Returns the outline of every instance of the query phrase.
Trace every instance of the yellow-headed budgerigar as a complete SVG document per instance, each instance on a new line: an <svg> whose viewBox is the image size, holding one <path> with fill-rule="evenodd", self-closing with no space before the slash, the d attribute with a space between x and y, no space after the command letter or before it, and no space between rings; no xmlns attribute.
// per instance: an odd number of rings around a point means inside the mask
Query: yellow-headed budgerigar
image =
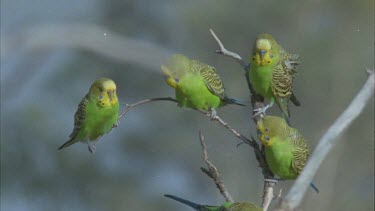
<svg viewBox="0 0 375 211"><path fill-rule="evenodd" d="M294 76L296 72L296 68L299 63L297 54L288 54L276 41L270 34L261 34L256 39L253 47L249 72L249 80L255 92L271 102L263 108L257 109L258 113L257 114L263 113L276 102L282 111L284 118L288 121L290 115L288 105L290 99L296 106L300 106L300 103L295 96L292 89Z"/></svg>
<svg viewBox="0 0 375 211"><path fill-rule="evenodd" d="M113 80L106 78L99 78L90 87L89 91L81 101L74 116L74 128L69 137L68 141L58 148L59 150L67 147L79 141L88 143L89 150L92 154L95 150L95 142L103 135L109 132L116 123L118 116L119 104L116 93L116 85ZM94 144L89 144L92 140Z"/></svg>
<svg viewBox="0 0 375 211"><path fill-rule="evenodd" d="M305 140L298 130L289 126L286 121L286 120L280 117L272 116L266 116L258 120L257 124L257 128L259 132L259 139L265 147L265 153L267 164L272 172L283 180L292 180L296 179L304 167L308 159L309 153ZM315 185L311 183L312 188L318 192L318 190Z"/></svg>
<svg viewBox="0 0 375 211"><path fill-rule="evenodd" d="M220 78L215 69L215 68L196 60L192 60L181 54L174 54L169 60L167 64L161 66L162 72L164 76L166 83L170 86L175 89L175 95L178 102L179 106L188 107L208 111L210 110L214 112L214 109L227 104L233 104L244 105L236 100L229 98L225 95L224 88Z"/></svg>
<svg viewBox="0 0 375 211"><path fill-rule="evenodd" d="M256 205L252 203L242 202L235 202L233 203L227 202L220 206L201 205L172 195L164 195L164 196L172 199L189 206L193 208L194 210L199 211L262 211L263 209Z"/></svg>

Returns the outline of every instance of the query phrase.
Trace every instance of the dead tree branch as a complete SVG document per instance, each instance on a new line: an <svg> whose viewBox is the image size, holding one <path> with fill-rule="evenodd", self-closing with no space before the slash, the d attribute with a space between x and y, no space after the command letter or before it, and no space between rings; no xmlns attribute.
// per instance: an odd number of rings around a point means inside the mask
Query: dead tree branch
<svg viewBox="0 0 375 211"><path fill-rule="evenodd" d="M374 71L369 72L369 76L366 82L347 108L336 120L322 137L307 163L304 169L286 196L281 202L279 206L279 210L295 210L300 204L307 190L309 185L316 173L320 165L328 154L339 140L341 140L337 138L343 133L345 129L349 127L352 122L359 116L368 102L374 95L374 90L375 76Z"/></svg>
<svg viewBox="0 0 375 211"><path fill-rule="evenodd" d="M260 166L262 168L262 172L265 179L262 200L262 209L267 210L271 202L275 197L273 189L276 183L271 180L267 180L273 178L273 174L269 169L265 160L264 150L260 146L252 136L251 142L244 142L249 144L253 149ZM250 65L251 64L247 65L238 54L233 52L226 49L221 41L211 28L210 31L212 35L218 44L220 49L215 52L232 58L240 64L245 71L245 75L250 93L252 108L256 109L264 106L264 98L256 94L251 85L249 78L249 72L248 70ZM256 113L253 110L251 118L256 125L258 119L252 115ZM242 140L241 137L237 136L239 138Z"/></svg>
<svg viewBox="0 0 375 211"><path fill-rule="evenodd" d="M221 125L229 131L236 137L252 147L263 173L264 177L267 179L273 179L273 174L269 169L265 159L264 152L260 146L257 142L252 136L250 139L240 133L221 118L216 115L211 118L211 113L203 110L197 110L212 120L210 121L215 121ZM205 146L203 140L204 140L203 136L200 132L201 143L205 154L205 160L208 166L209 166L209 170L202 168L200 169L204 172L209 176L214 179L215 183L220 191L227 201L233 201L229 194L227 195L225 191L221 191L226 189L221 186L221 181L218 173L211 173L217 171L216 167L211 163L209 161L207 152L205 152ZM119 120L128 112L135 107L156 101L168 101L177 103L177 100L170 97L162 97L156 98L146 99L132 104L128 104L123 112L119 115L118 120ZM276 183L272 181L265 180L265 187L269 187L265 193L264 191L263 203L262 201L263 207L268 207L274 197L273 192L273 187ZM213 167L215 168L210 168L210 166Z"/></svg>
<svg viewBox="0 0 375 211"><path fill-rule="evenodd" d="M247 81L248 86L250 93L251 102L253 110L264 106L264 99L261 95L256 94L251 85L249 78L249 70L250 64L246 64L238 54L233 52L226 49L221 41L212 29L209 29L212 35L218 44L220 48L215 52L231 58L232 58L239 63L245 72L245 77ZM257 118L256 118L252 116L252 118L255 123L257 122ZM252 115L256 114L252 111Z"/></svg>
<svg viewBox="0 0 375 211"><path fill-rule="evenodd" d="M226 49L218 37L214 32L212 29L209 29L212 35L218 44L220 48L219 50L216 50L216 53L218 53L232 58L236 60L242 67L246 72L248 68L248 67L240 56L236 53L230 51Z"/></svg>
<svg viewBox="0 0 375 211"><path fill-rule="evenodd" d="M224 182L220 177L220 175L216 167L209 159L208 153L206 147L204 140L204 137L201 131L199 131L199 137L200 141L203 151L203 157L208 167L208 169L203 167L200 168L202 172L203 172L209 177L213 180L216 185L216 186L227 202L234 202L233 198L231 196L227 190L225 186Z"/></svg>
<svg viewBox="0 0 375 211"><path fill-rule="evenodd" d="M169 97L158 97L160 98L155 98L147 99L131 104L126 104L126 107L124 111L118 116L118 120L119 120L128 112L132 109L138 106L152 102L157 101L165 101L176 102L177 104L177 100L173 98Z"/></svg>

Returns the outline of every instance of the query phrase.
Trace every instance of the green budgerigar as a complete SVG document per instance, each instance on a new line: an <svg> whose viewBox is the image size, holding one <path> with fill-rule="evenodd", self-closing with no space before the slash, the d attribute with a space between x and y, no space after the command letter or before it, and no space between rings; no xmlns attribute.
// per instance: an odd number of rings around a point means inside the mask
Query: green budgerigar
<svg viewBox="0 0 375 211"><path fill-rule="evenodd" d="M265 153L267 164L272 172L283 180L292 180L296 179L304 167L308 159L309 153L304 137L300 134L298 130L289 126L286 121L286 120L280 117L272 116L266 116L258 120L257 124L257 128L259 132L259 139L265 147ZM318 190L315 185L311 183L312 188L318 192Z"/></svg>
<svg viewBox="0 0 375 211"><path fill-rule="evenodd" d="M81 101L74 116L74 128L69 137L68 141L58 148L59 150L67 147L79 141L88 143L89 151L94 154L96 141L103 135L109 132L116 123L118 116L119 104L116 93L116 85L113 80L106 78L99 78L91 86L88 93ZM94 142L94 144L90 144L90 142Z"/></svg>
<svg viewBox="0 0 375 211"><path fill-rule="evenodd" d="M233 203L227 202L220 206L201 205L172 195L164 195L164 196L172 199L189 206L198 211L260 211L264 210L260 207L252 203L242 202L237 202Z"/></svg>
<svg viewBox="0 0 375 211"><path fill-rule="evenodd" d="M263 113L276 102L282 111L284 118L288 121L290 115L288 105L290 99L296 106L300 106L300 103L295 96L292 89L294 76L296 72L296 68L299 63L298 58L299 56L295 54L289 54L282 48L270 34L261 34L256 39L253 47L249 72L249 80L255 92L271 102L263 108L257 109L258 113L257 114Z"/></svg>
<svg viewBox="0 0 375 211"><path fill-rule="evenodd" d="M175 89L175 95L178 102L179 106L188 107L208 111L214 111L214 109L227 104L233 104L244 105L236 100L229 98L225 95L224 88L220 78L215 69L215 68L196 60L192 60L181 54L174 54L169 60L167 64L161 66L162 73L167 84Z"/></svg>

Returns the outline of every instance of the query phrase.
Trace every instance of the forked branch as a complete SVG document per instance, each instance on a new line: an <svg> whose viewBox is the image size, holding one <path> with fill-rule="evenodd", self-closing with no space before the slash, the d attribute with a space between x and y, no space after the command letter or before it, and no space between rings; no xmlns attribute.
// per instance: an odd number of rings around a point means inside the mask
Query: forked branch
<svg viewBox="0 0 375 211"><path fill-rule="evenodd" d="M223 196L226 200L228 202L234 202L233 198L231 196L227 190L223 181L221 178L219 173L216 167L209 159L208 154L204 140L204 137L201 131L199 131L199 137L200 141L203 151L203 157L208 167L208 169L203 167L200 168L202 172L203 172L214 181L215 184L219 191Z"/></svg>
<svg viewBox="0 0 375 211"><path fill-rule="evenodd" d="M251 142L244 142L249 144L254 150L254 152L262 170L265 179L262 200L262 209L267 210L271 202L275 197L273 189L276 183L271 180L266 179L273 179L273 174L269 169L265 160L265 156L263 151L252 136ZM218 44L220 49L215 51L218 53L232 58L238 62L245 71L245 75L251 96L250 95L251 100L252 108L256 109L264 106L264 100L261 96L256 94L251 85L249 77L249 65L246 65L245 63L239 55L226 49L221 41L211 28L210 30L212 35ZM256 125L257 123L257 118L253 116L255 113L253 110L252 115L252 119ZM237 136L239 138L242 140L241 138Z"/></svg>

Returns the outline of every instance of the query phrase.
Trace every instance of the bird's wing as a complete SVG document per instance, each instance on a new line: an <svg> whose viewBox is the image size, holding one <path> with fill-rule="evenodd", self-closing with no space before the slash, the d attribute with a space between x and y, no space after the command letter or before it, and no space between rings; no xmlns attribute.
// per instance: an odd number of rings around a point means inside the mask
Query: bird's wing
<svg viewBox="0 0 375 211"><path fill-rule="evenodd" d="M294 96L292 91L294 74L296 73L295 69L299 62L297 61L298 55L294 54L289 54L284 52L280 54L280 60L273 70L271 84L271 89L274 96L283 113L289 116L288 102L291 96Z"/></svg>
<svg viewBox="0 0 375 211"><path fill-rule="evenodd" d="M300 133L295 129L291 129L290 138L292 146L293 144L293 149L292 153L293 157L292 162L292 166L293 170L297 172L298 174L301 172L305 165L307 161L309 154L309 152L306 144L304 139Z"/></svg>
<svg viewBox="0 0 375 211"><path fill-rule="evenodd" d="M192 60L192 67L194 72L199 74L202 76L207 87L214 95L218 96L223 99L225 98L224 87L218 74L217 73L215 68L208 65L202 63L196 60Z"/></svg>
<svg viewBox="0 0 375 211"><path fill-rule="evenodd" d="M72 139L76 136L86 119L86 107L88 103L88 93L81 101L79 104L74 116L74 128L72 132L69 137L71 139Z"/></svg>

